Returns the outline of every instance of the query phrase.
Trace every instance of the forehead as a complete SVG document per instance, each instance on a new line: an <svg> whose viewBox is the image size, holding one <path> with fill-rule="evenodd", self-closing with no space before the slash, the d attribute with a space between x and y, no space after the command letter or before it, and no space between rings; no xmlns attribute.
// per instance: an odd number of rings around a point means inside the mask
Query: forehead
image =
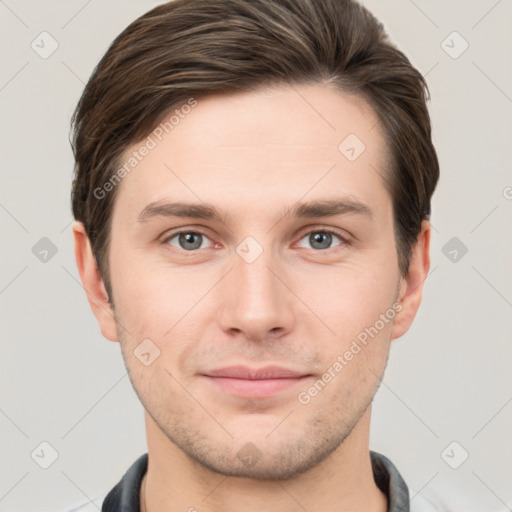
<svg viewBox="0 0 512 512"><path fill-rule="evenodd" d="M289 85L230 95L215 95L196 100L195 106L175 110L162 119L162 123L145 139L126 150L123 163L128 171L118 186L117 208L141 209L149 202L169 197L196 202L200 200L245 209L253 202L281 205L295 202L307 193L310 199L335 191L370 201L385 192L383 177L387 172L387 150L375 112L361 96L347 94L330 87L318 85Z"/></svg>

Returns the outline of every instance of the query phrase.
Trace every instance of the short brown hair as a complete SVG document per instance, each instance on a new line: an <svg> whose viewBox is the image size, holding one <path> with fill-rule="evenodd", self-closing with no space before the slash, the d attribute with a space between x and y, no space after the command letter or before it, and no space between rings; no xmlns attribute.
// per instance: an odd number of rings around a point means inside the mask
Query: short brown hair
<svg viewBox="0 0 512 512"><path fill-rule="evenodd" d="M384 129L392 161L385 184L392 198L396 243L400 273L407 275L411 248L417 239L422 221L430 217L430 202L439 177L439 164L431 138L431 125L426 103L429 96L426 82L401 51L390 43L382 25L364 7L352 0L174 0L151 10L133 22L116 38L94 70L72 117L73 138L72 143L76 163L72 194L72 208L75 219L83 222L110 299L112 299L108 260L112 213L117 187L100 199L93 193L110 179L118 167L124 151L150 134L166 114L192 97L199 99L208 95L257 90L268 85L330 83L342 91L359 94L373 107Z"/></svg>

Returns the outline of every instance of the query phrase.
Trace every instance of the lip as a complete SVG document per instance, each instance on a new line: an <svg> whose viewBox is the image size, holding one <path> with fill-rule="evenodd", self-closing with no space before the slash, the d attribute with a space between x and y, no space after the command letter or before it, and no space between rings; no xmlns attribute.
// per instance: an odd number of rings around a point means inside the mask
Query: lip
<svg viewBox="0 0 512 512"><path fill-rule="evenodd" d="M305 373L277 366L268 366L257 369L253 369L242 365L238 365L207 371L204 375L211 377L220 377L237 379L254 380L281 379L302 377L306 375Z"/></svg>
<svg viewBox="0 0 512 512"><path fill-rule="evenodd" d="M277 366L268 366L260 368L252 368L245 366L239 365L210 370L200 375L217 388L227 393L244 398L266 398L283 392L295 386L311 376L310 374Z"/></svg>

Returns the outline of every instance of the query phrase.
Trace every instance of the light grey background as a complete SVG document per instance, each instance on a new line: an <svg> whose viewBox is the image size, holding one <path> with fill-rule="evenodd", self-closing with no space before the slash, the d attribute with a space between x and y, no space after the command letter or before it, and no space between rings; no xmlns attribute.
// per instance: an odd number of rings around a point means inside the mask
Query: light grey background
<svg viewBox="0 0 512 512"><path fill-rule="evenodd" d="M382 20L395 41L425 76L430 86L434 137L441 164L441 180L433 201L432 264L419 314L409 334L394 342L386 375L374 403L371 448L388 455L410 484L412 501L428 498L444 504L439 510L496 511L512 509L512 253L511 230L512 194L512 56L512 0L414 0L363 1ZM73 161L68 139L70 115L93 68L116 35L135 18L161 2L136 0L62 0L58 1L0 0L0 39L3 63L0 70L1 158L0 220L2 228L1 293L0 511L66 511L92 499L86 510L99 510L104 496L146 448L142 409L126 375L118 344L104 340L89 307L75 267L72 243L70 197ZM33 40L41 47L42 31L47 31L60 45L46 60L30 47ZM57 247L56 255L46 254L36 244L45 236ZM58 459L46 470L38 465L50 462L51 449L39 443L46 441L58 452ZM466 455L470 457L457 469L451 469Z"/></svg>

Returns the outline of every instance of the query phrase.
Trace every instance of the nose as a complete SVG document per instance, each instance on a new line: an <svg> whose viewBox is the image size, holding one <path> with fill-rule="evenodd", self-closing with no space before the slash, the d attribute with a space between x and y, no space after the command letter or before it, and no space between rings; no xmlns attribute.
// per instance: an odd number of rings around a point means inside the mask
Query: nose
<svg viewBox="0 0 512 512"><path fill-rule="evenodd" d="M232 269L223 281L222 285L219 315L219 321L224 332L245 339L256 342L280 338L292 331L295 318L293 306L297 301L291 290L293 286L284 269L271 254L271 250L265 251L254 261L249 263L236 253L233 254Z"/></svg>

